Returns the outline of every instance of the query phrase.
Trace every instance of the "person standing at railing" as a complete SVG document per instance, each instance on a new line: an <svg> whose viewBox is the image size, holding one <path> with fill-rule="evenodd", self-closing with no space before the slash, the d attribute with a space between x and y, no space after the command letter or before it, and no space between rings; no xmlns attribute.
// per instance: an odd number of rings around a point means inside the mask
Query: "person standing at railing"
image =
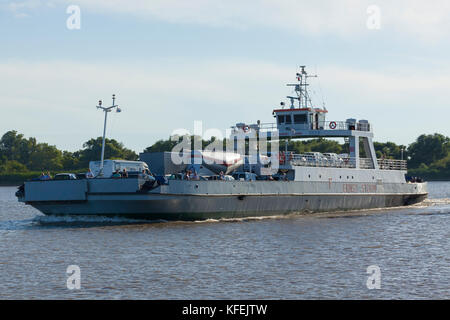
<svg viewBox="0 0 450 320"><path fill-rule="evenodd" d="M380 169L384 169L385 165L385 156L383 153L381 156L380 167Z"/></svg>
<svg viewBox="0 0 450 320"><path fill-rule="evenodd" d="M89 179L94 178L94 175L92 171L90 170L92 169L88 169L88 172L86 174L86 178Z"/></svg>

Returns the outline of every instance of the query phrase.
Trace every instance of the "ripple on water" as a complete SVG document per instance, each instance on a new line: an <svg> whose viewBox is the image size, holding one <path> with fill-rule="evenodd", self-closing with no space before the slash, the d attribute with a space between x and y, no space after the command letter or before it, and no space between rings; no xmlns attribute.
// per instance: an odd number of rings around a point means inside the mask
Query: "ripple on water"
<svg viewBox="0 0 450 320"><path fill-rule="evenodd" d="M169 222L97 217L47 217L3 194L0 187L0 294L2 298L47 298L70 299L86 298L109 299L320 299L328 298L347 299L394 299L449 298L450 269L449 232L450 195L437 199L431 199L414 206L363 211L324 213L313 215L295 215L258 218L224 219L190 222ZM65 286L67 278L66 269L71 263L81 266L82 290L70 291ZM367 290L367 267L371 265L379 265L382 276L381 290ZM444 185L441 192L445 193L450 184Z"/></svg>

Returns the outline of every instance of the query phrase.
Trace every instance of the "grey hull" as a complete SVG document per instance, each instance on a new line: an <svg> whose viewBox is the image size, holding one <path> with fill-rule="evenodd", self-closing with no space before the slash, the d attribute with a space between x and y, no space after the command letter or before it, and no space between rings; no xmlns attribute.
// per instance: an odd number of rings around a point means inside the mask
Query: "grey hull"
<svg viewBox="0 0 450 320"><path fill-rule="evenodd" d="M361 178L354 173L341 176L346 182L336 182L323 176L324 181L197 181L171 180L166 184L143 188L145 181L138 179L99 179L56 181L34 181L25 183L23 194L18 194L19 200L31 205L47 215L84 215L123 216L142 219L191 220L279 215L296 213L367 209L402 206L420 202L427 197L426 184L416 184L395 182L383 183L367 170Z"/></svg>
<svg viewBox="0 0 450 320"><path fill-rule="evenodd" d="M93 196L88 201L50 201L29 203L35 208L47 215L86 215L109 216L121 216L131 218L158 220L194 220L281 215L296 213L328 212L335 211L367 209L409 205L423 201L428 194L363 194L317 195L237 195L217 196L143 195L126 195L126 200L115 195L97 197Z"/></svg>

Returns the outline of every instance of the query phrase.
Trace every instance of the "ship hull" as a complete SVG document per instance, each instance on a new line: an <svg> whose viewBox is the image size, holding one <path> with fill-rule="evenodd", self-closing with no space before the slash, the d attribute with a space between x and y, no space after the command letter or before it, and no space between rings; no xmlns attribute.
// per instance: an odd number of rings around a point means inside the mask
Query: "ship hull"
<svg viewBox="0 0 450 320"><path fill-rule="evenodd" d="M95 197L86 201L50 201L29 203L34 207L46 215L76 215L117 216L138 219L161 220L182 220L186 221L210 219L230 219L235 218L272 216L292 214L302 214L318 212L326 212L394 207L409 205L421 202L428 196L425 194L349 194L329 195L325 194L315 195L242 195L216 196L207 195L201 196L188 195L184 196L151 195L147 198L141 195L102 196L102 200Z"/></svg>
<svg viewBox="0 0 450 320"><path fill-rule="evenodd" d="M58 181L33 181L25 183L23 195L18 194L19 200L34 207L46 215L78 215L123 216L132 218L158 220L193 220L283 215L295 213L309 213L394 207L414 204L424 200L427 196L426 183L382 183L374 178L374 182L357 182L355 174L353 182L313 181L199 181L171 180L166 184L144 188L144 181L137 179L93 179Z"/></svg>

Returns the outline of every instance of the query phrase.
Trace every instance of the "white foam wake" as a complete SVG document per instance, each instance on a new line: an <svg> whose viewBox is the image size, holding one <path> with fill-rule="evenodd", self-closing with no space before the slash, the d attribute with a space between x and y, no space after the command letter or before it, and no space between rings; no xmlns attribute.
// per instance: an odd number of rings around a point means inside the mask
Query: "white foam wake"
<svg viewBox="0 0 450 320"><path fill-rule="evenodd" d="M450 204L450 198L428 198L423 201L423 202L413 205L413 207L424 207L440 205L446 205Z"/></svg>

